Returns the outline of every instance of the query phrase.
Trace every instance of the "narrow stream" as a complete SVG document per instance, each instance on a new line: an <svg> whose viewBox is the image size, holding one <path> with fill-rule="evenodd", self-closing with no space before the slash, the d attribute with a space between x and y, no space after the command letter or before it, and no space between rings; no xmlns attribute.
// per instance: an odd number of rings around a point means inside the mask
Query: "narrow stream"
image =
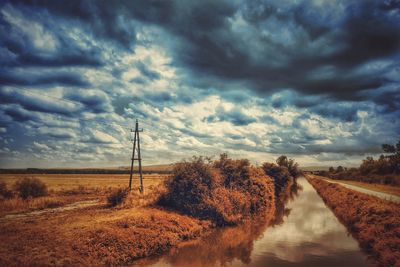
<svg viewBox="0 0 400 267"><path fill-rule="evenodd" d="M313 188L302 176L297 182L300 189L297 196L292 199L273 221L260 220L251 222L237 227L233 227L216 230L212 233L198 241L188 242L177 248L173 249L160 257L149 260L150 266L310 266L339 267L371 266L366 260L366 256L360 250L356 241L348 234L346 229L324 203Z"/></svg>

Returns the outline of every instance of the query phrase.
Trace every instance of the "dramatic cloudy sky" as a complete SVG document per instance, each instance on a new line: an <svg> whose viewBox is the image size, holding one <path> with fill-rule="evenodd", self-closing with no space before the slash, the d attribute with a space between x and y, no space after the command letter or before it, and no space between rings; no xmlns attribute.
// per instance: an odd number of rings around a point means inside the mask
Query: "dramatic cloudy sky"
<svg viewBox="0 0 400 267"><path fill-rule="evenodd" d="M246 157L257 163L272 160L281 154L287 154L305 165L357 165L364 156L380 154L380 143L396 143L400 136L400 1L381 0L239 1L160 1L149 0L127 1L14 1L0 3L0 167L124 166L129 164L131 146L129 129L137 117L144 130L141 141L144 164L168 163L195 155L217 155L225 151L234 157Z"/></svg>

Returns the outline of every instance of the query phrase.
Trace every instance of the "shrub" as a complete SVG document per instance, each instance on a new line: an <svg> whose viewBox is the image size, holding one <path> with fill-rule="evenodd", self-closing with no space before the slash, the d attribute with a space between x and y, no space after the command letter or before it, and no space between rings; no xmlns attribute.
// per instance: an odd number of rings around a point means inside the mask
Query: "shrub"
<svg viewBox="0 0 400 267"><path fill-rule="evenodd" d="M47 195L48 193L47 187L45 183L44 183L40 180L36 178L29 178L25 177L20 179L15 182L14 186L14 190L18 193L21 198L26 199L30 197L34 197L33 198Z"/></svg>
<svg viewBox="0 0 400 267"><path fill-rule="evenodd" d="M299 177L301 174L301 172L298 166L298 162L297 164L293 159L289 159L285 156L283 155L279 157L278 157L276 161L277 165L278 165L281 167L286 167L288 172L289 172L292 177L295 178Z"/></svg>
<svg viewBox="0 0 400 267"><path fill-rule="evenodd" d="M264 174L262 170L252 167L248 160L230 160L226 154L222 154L219 160L212 163L207 161L201 157L195 157L190 161L184 161L175 165L170 179L166 181L165 187L166 191L159 200L158 204L169 207L195 217L203 219L211 219L219 225L236 224L242 221L250 215L264 209L270 209L274 207L273 185L271 179Z"/></svg>
<svg viewBox="0 0 400 267"><path fill-rule="evenodd" d="M112 207L114 207L124 202L129 192L129 189L123 188L117 188L119 189L114 189L107 198L107 203Z"/></svg>
<svg viewBox="0 0 400 267"><path fill-rule="evenodd" d="M292 182L293 178L286 167L277 165L278 164L270 163L267 162L262 165L262 167L265 173L269 176L273 178L275 189L275 195L277 198L286 186L287 185Z"/></svg>
<svg viewBox="0 0 400 267"><path fill-rule="evenodd" d="M0 182L0 198L8 199L13 197L13 195L12 191L8 189L6 183L4 182Z"/></svg>

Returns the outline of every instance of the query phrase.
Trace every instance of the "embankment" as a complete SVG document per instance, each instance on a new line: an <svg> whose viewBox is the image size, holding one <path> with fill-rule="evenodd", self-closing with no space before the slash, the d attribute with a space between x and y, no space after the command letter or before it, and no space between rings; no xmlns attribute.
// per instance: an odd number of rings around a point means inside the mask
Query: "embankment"
<svg viewBox="0 0 400 267"><path fill-rule="evenodd" d="M342 223L346 226L349 231L359 243L361 248L380 266L400 266L400 205L348 189L340 185L331 183L318 179L307 177L308 181L312 184L324 201L331 209Z"/></svg>

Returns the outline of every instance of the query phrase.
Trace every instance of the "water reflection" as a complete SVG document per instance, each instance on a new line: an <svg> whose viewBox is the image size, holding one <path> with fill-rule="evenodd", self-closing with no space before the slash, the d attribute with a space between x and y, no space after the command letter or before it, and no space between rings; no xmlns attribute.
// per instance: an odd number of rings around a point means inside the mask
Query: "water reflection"
<svg viewBox="0 0 400 267"><path fill-rule="evenodd" d="M311 186L304 178L299 178L297 186L295 182L286 188L286 193L280 196L277 205L277 210L274 218L258 218L240 226L216 230L208 236L200 240L191 242L174 249L158 259L152 259L156 262L153 266L285 266L357 266L366 265L365 256L361 253L355 240L347 234L346 230L326 206Z"/></svg>

